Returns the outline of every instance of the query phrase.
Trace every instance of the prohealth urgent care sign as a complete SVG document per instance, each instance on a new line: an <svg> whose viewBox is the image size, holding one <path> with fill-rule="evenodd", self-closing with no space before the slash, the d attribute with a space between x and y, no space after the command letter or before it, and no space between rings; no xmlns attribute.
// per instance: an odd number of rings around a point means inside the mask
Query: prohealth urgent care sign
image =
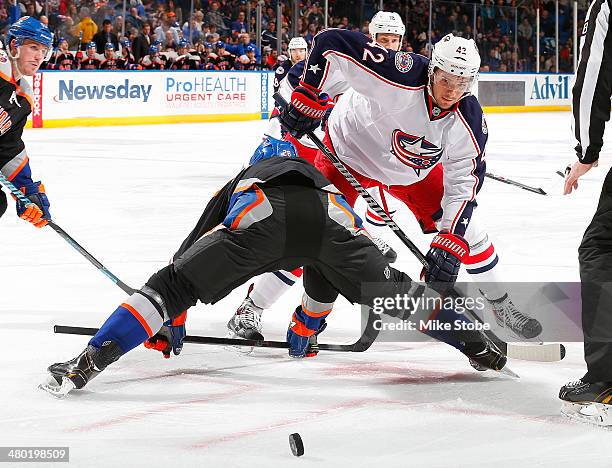
<svg viewBox="0 0 612 468"><path fill-rule="evenodd" d="M267 118L273 106L270 72L150 71L44 71L36 75L33 80L34 93L36 97L32 120L34 127L49 127L91 125L113 125L244 120Z"/></svg>

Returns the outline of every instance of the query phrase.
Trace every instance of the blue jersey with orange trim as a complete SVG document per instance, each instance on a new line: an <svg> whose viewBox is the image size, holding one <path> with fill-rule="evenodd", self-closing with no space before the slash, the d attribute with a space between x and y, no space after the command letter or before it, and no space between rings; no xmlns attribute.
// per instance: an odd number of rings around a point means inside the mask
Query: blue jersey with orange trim
<svg viewBox="0 0 612 468"><path fill-rule="evenodd" d="M444 169L444 194L441 204L443 212L438 228L463 235L470 221L476 195L482 184L485 172L484 155L488 132L482 109L476 97L470 95L464 97L450 109L443 110L434 103L427 88L429 60L422 55L387 50L361 33L337 29L327 29L314 38L301 80L301 85L335 96L342 87L349 88L338 100L328 121L327 128L332 146L341 160L357 172L388 186L407 186L422 181L437 164L442 164Z"/></svg>
<svg viewBox="0 0 612 468"><path fill-rule="evenodd" d="M32 112L32 105L33 101L31 88L24 78L15 81L11 62L4 51L0 49L0 169L6 177L13 181L18 173L27 177L30 177L27 157L24 143L22 139L23 130L26 124L28 115ZM24 180L15 181L20 188Z"/></svg>

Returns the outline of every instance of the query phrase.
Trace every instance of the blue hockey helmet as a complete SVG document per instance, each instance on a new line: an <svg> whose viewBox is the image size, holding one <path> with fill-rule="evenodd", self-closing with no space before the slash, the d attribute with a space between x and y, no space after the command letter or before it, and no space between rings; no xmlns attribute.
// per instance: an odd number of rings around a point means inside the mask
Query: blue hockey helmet
<svg viewBox="0 0 612 468"><path fill-rule="evenodd" d="M125 48L129 48L131 47L131 43L129 39L125 38L120 41L121 46Z"/></svg>
<svg viewBox="0 0 612 468"><path fill-rule="evenodd" d="M274 157L282 157L294 159L299 158L295 147L292 143L274 138L269 136L266 136L260 145L256 149L250 159L249 164L252 165L260 161Z"/></svg>
<svg viewBox="0 0 612 468"><path fill-rule="evenodd" d="M87 49L97 49L96 43L92 41L91 41L87 43L86 48Z"/></svg>
<svg viewBox="0 0 612 468"><path fill-rule="evenodd" d="M222 41L217 41L216 43L216 47L217 49L221 48L225 49L226 47L225 43Z"/></svg>
<svg viewBox="0 0 612 468"><path fill-rule="evenodd" d="M257 52L256 51L256 47L251 44L249 44L246 48L246 53L252 52L253 53Z"/></svg>
<svg viewBox="0 0 612 468"><path fill-rule="evenodd" d="M159 52L159 48L158 45L152 44L149 48L149 54L155 54Z"/></svg>
<svg viewBox="0 0 612 468"><path fill-rule="evenodd" d="M105 45L105 50L114 50L114 46L111 42L107 42Z"/></svg>
<svg viewBox="0 0 612 468"><path fill-rule="evenodd" d="M178 44L178 48L188 48L189 44L189 42L184 39L181 39Z"/></svg>
<svg viewBox="0 0 612 468"><path fill-rule="evenodd" d="M26 16L21 18L10 27L6 36L7 50L10 54L10 45L13 39L15 39L15 45L18 47L22 45L25 40L30 40L38 43L48 48L48 51L45 60L49 60L52 50L53 36L48 27L33 17Z"/></svg>

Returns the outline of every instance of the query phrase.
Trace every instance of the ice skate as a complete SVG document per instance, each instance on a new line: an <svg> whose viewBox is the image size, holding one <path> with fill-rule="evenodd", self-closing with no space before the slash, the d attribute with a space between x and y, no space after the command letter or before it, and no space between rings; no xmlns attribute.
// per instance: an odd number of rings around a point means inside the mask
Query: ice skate
<svg viewBox="0 0 612 468"><path fill-rule="evenodd" d="M471 344L467 344L463 352L467 356L472 367L479 371L493 370L500 371L506 366L507 358L499 349L487 341L482 349L482 344L478 343Z"/></svg>
<svg viewBox="0 0 612 468"><path fill-rule="evenodd" d="M612 382L599 382L589 383L578 380L566 384L560 389L559 398L564 402L560 412L565 416L573 420L598 426L612 429Z"/></svg>
<svg viewBox="0 0 612 468"><path fill-rule="evenodd" d="M524 314L517 309L506 293L499 299L495 300L491 300L485 297L492 309L497 324L507 330L511 331L514 335L520 339L532 339L538 336L542 331L542 327L539 321Z"/></svg>
<svg viewBox="0 0 612 468"><path fill-rule="evenodd" d="M102 370L96 367L94 359L98 351L95 347L89 345L81 354L69 361L62 363L55 363L48 367L48 375L46 381L40 384L39 388L61 399L74 389L81 389L92 379L98 375Z"/></svg>
<svg viewBox="0 0 612 468"><path fill-rule="evenodd" d="M252 340L263 341L264 338L261 332L261 316L264 310L254 304L250 297L247 296L227 324L228 332L227 338L240 338ZM251 354L254 348L246 346L227 346L228 349L244 354Z"/></svg>

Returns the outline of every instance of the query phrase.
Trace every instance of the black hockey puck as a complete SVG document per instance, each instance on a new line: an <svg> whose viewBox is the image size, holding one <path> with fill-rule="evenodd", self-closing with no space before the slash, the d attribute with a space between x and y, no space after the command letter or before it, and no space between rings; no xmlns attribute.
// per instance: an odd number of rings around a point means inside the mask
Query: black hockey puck
<svg viewBox="0 0 612 468"><path fill-rule="evenodd" d="M304 447L303 442L299 433L294 433L289 435L289 442L291 450L294 456L298 457L304 455Z"/></svg>

